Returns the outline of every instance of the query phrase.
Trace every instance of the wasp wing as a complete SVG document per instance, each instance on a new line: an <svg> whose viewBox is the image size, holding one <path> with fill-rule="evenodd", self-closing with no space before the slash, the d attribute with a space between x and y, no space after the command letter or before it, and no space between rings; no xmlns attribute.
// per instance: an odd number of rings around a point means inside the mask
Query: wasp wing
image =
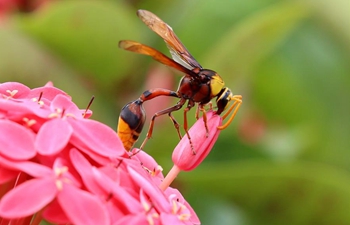
<svg viewBox="0 0 350 225"><path fill-rule="evenodd" d="M171 27L154 14L146 10L137 10L137 14L142 21L153 31L163 38L167 45L169 49L173 59L178 63L191 70L197 68L202 69L202 66L198 63L181 42L174 32Z"/></svg>
<svg viewBox="0 0 350 225"><path fill-rule="evenodd" d="M119 42L119 47L126 50L137 53L150 56L157 61L161 63L176 69L180 71L193 77L195 77L198 75L193 71L188 69L182 65L177 62L176 62L162 53L153 48L134 41L128 40L123 40Z"/></svg>

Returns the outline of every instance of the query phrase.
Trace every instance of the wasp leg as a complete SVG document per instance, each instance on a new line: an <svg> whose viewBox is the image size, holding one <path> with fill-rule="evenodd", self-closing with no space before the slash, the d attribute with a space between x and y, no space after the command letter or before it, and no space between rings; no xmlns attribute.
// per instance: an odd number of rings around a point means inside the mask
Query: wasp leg
<svg viewBox="0 0 350 225"><path fill-rule="evenodd" d="M183 106L186 101L186 99L180 99L180 101L174 106L160 111L154 114L152 118L151 119L150 125L145 139L142 144L141 143L140 149L143 149L148 140L151 138L153 131L154 124L155 120L157 117L162 115L171 113L171 112L179 110Z"/></svg>
<svg viewBox="0 0 350 225"><path fill-rule="evenodd" d="M143 102L148 101L156 97L161 96L168 96L180 98L180 97L177 92L166 89L160 88L153 88L155 89L151 89L144 92L143 93L140 97L139 99Z"/></svg>
<svg viewBox="0 0 350 225"><path fill-rule="evenodd" d="M171 113L172 112L168 113L168 115L172 121L176 130L177 130L178 135L180 140L182 139L182 136L180 132L180 128L179 130L180 126L179 123L178 123Z"/></svg>
<svg viewBox="0 0 350 225"><path fill-rule="evenodd" d="M209 130L207 124L207 118L206 111L203 106L203 105L200 104L199 106L199 110L202 112L204 125L206 130L206 137L210 136L209 135Z"/></svg>
<svg viewBox="0 0 350 225"><path fill-rule="evenodd" d="M206 110L204 109L204 105L200 104L198 104L198 106L196 110L196 116L195 114L197 121L199 118L199 112L201 111L203 115L203 119L204 125L206 129L206 137L208 137L209 133L209 131L207 125L207 121ZM210 110L212 109L212 105L210 101L208 104L210 108Z"/></svg>
<svg viewBox="0 0 350 225"><path fill-rule="evenodd" d="M193 101L189 101L188 105L184 110L184 129L186 133L189 140L192 151L192 152L195 156L196 152L194 149L192 141L188 131L187 113L194 105L195 103Z"/></svg>
<svg viewBox="0 0 350 225"><path fill-rule="evenodd" d="M226 128L233 120L240 107L242 103L242 96L240 95L235 95L231 97L230 100L234 100L235 101L230 107L228 111L224 114L222 118L225 119L231 112L234 108L234 110L228 121L223 125L217 127L217 129L222 130Z"/></svg>
<svg viewBox="0 0 350 225"><path fill-rule="evenodd" d="M196 120L200 119L199 118L200 105L199 103L196 109L195 116Z"/></svg>
<svg viewBox="0 0 350 225"><path fill-rule="evenodd" d="M210 102L208 103L209 107L209 110L212 111L213 109L213 107L212 102Z"/></svg>

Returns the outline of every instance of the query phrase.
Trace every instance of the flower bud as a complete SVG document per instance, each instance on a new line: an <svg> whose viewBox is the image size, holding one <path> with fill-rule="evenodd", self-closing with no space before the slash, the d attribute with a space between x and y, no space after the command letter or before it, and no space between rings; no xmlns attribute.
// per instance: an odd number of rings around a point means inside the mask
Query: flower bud
<svg viewBox="0 0 350 225"><path fill-rule="evenodd" d="M200 164L209 153L217 139L220 132L221 131L216 128L222 124L222 118L214 112L211 111L207 113L207 119L208 135L204 125L203 118L201 118L190 128L189 133L192 142L193 150L189 140L186 134L176 147L173 152L172 159L174 163L180 170L187 171L193 170L195 168Z"/></svg>

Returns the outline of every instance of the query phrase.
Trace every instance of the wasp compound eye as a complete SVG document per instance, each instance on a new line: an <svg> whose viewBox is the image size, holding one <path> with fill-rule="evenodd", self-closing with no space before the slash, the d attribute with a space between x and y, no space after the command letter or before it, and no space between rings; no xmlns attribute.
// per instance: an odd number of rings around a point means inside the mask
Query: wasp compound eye
<svg viewBox="0 0 350 225"><path fill-rule="evenodd" d="M146 117L146 114L141 101L140 100L136 100L136 101L131 102L124 106L121 111L120 113L117 131L118 135L122 141L123 144L126 150L130 150L138 139L144 125Z"/></svg>

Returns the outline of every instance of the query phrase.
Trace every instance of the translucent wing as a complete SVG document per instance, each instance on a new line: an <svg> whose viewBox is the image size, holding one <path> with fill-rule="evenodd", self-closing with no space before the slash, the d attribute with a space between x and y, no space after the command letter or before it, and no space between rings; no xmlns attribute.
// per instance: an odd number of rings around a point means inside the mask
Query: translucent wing
<svg viewBox="0 0 350 225"><path fill-rule="evenodd" d="M169 49L173 59L185 67L191 70L195 68L202 68L202 66L198 63L181 42L173 31L171 27L154 14L148 11L144 10L137 10L137 14L142 21L152 30L164 39Z"/></svg>
<svg viewBox="0 0 350 225"><path fill-rule="evenodd" d="M129 40L123 40L119 42L119 47L126 50L137 53L150 56L157 61L161 63L174 68L180 71L193 77L196 77L197 75L198 74L193 71L188 69L182 65L176 62L160 52L155 49L137 42Z"/></svg>

